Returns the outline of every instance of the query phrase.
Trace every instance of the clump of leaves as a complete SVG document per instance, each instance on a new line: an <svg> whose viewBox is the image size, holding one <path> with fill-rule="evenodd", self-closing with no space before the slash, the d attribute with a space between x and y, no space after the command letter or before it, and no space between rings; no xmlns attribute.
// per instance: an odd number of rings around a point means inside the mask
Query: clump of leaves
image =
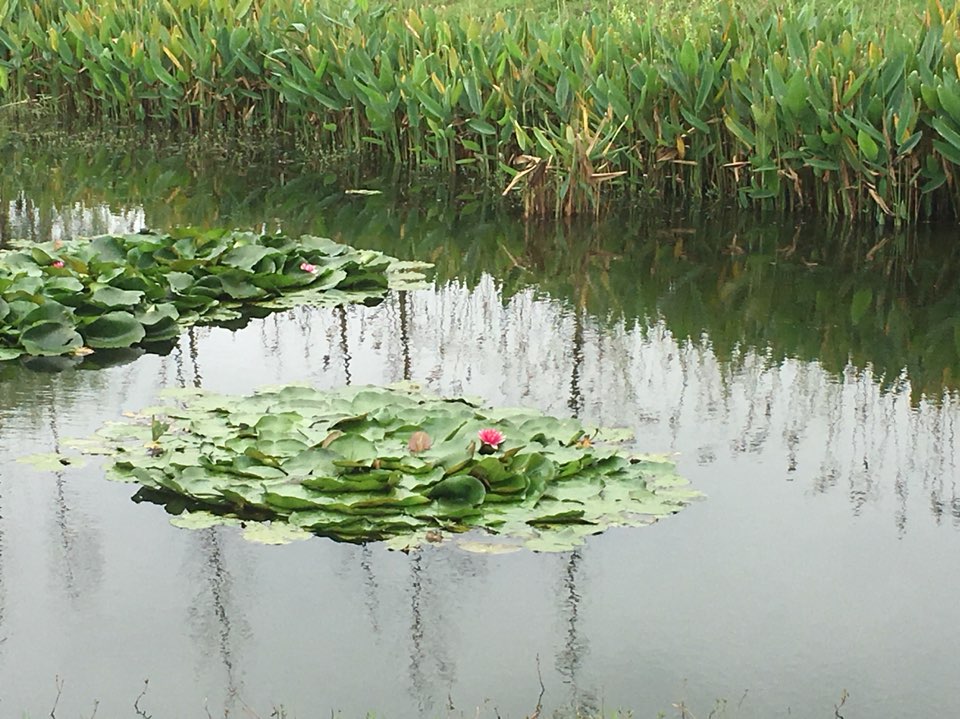
<svg viewBox="0 0 960 719"><path fill-rule="evenodd" d="M238 320L244 307L283 309L300 304L333 305L381 300L388 288L415 285L423 280L424 263L403 262L376 251L355 249L325 238L219 230L201 231L185 228L162 234L152 232L26 245L19 249L0 251L0 360L26 355L82 354L92 349L117 348L175 339L187 325Z"/></svg>
<svg viewBox="0 0 960 719"><path fill-rule="evenodd" d="M627 454L621 444L629 432L585 428L577 420L556 418L525 409L489 409L464 399L443 399L422 395L416 387L350 387L331 392L293 384L242 397L219 395L191 389L168 392L173 403L126 422L107 424L94 438L76 445L84 452L113 455L108 477L143 485L138 497L164 503L175 513L204 510L191 519L179 518L179 526L206 526L210 521L270 520L271 525L354 542L390 539L392 547L405 548L476 528L500 536L498 543L471 538L462 545L473 551L502 552L526 547L546 551L564 551L611 526L641 526L678 511L698 495L676 473L674 463L663 458ZM164 432L156 431L162 414Z"/></svg>

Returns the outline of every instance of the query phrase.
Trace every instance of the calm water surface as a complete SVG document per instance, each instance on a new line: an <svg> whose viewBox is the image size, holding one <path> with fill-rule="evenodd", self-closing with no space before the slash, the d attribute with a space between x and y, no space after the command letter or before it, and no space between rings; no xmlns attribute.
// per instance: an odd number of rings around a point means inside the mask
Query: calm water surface
<svg viewBox="0 0 960 719"><path fill-rule="evenodd" d="M651 718L682 701L700 717L725 701L725 717L830 717L846 691L845 718L960 715L955 687L960 641L960 504L957 286L950 249L916 251L917 238L873 233L837 238L834 256L826 257L808 240L823 228L742 218L635 217L586 226L525 226L471 198L438 202L436 192L345 198L343 181L307 169L245 168L180 156L44 155L20 150L0 184L0 239L57 237L188 223L314 231L438 264L435 289L393 294L377 307L300 309L253 321L241 331L195 327L167 356L147 355L98 370L89 361L62 372L37 372L16 363L0 366L0 716L80 716L136 716L136 707L156 717L265 716L282 705L290 716L490 716L526 717L536 706L542 678L544 710L627 708ZM20 454L46 450L152 402L163 387L190 386L242 393L264 384L305 381L324 387L415 379L430 389L634 428L643 451L675 452L682 473L709 498L649 528L607 531L573 554L476 556L440 545L412 555L318 539L275 548L248 544L231 528L177 530L161 507L131 502L134 488L105 481L98 462L65 474L38 473L13 461Z"/></svg>

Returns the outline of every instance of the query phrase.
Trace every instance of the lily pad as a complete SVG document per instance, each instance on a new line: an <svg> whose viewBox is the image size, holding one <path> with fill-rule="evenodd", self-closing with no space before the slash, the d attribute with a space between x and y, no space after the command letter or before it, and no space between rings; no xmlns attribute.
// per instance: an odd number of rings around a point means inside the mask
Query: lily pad
<svg viewBox="0 0 960 719"><path fill-rule="evenodd" d="M185 512L175 517L171 518L170 523L174 526L186 529L204 529L216 526L232 525L237 527L241 522L237 518L214 514L210 512L201 510Z"/></svg>
<svg viewBox="0 0 960 719"><path fill-rule="evenodd" d="M78 455L66 455L55 453L33 454L18 458L18 462L31 465L35 469L39 471L62 471L69 468L80 468L86 465L86 459Z"/></svg>
<svg viewBox="0 0 960 719"><path fill-rule="evenodd" d="M27 328L20 334L20 343L26 352L33 355L62 355L83 346L83 338L72 326L56 321L43 321Z"/></svg>
<svg viewBox="0 0 960 719"><path fill-rule="evenodd" d="M292 526L285 522L253 522L247 524L243 532L244 539L255 543L277 545L286 544L296 541L300 541L310 538L312 534L296 526Z"/></svg>
<svg viewBox="0 0 960 719"><path fill-rule="evenodd" d="M241 311L264 313L300 305L326 306L382 300L394 280L397 287L424 280L425 264L404 262L375 251L354 249L325 238L258 234L249 232L179 228L169 233L140 233L34 244L22 242L20 248L0 250L0 360L27 354L46 356L70 354L83 344L95 348L124 348L141 343L174 340L184 327L197 323L226 323L243 318Z"/></svg>
<svg viewBox="0 0 960 719"><path fill-rule="evenodd" d="M522 546L539 551L566 551L611 526L639 527L676 512L699 496L678 474L670 458L629 454L625 446L580 441L588 432L574 420L550 418L531 410L492 411L474 402L429 397L411 386L389 388L349 387L329 392L300 385L268 388L248 397L232 397L192 389L164 393L176 403L136 413L102 428L91 442L74 444L82 452L114 454L108 478L144 485L138 496L181 510L212 510L212 517L183 517L178 527L230 518L250 522L270 520L270 527L250 528L251 539L272 543L300 537L306 532L352 542L387 540L404 550L435 540L438 527L448 534L476 530L464 540L474 543L479 530L499 537L488 547L465 546L471 551L506 552L496 545ZM500 446L480 445L478 437L503 436ZM56 455L47 467L61 470L70 459Z"/></svg>
<svg viewBox="0 0 960 719"><path fill-rule="evenodd" d="M509 544L500 542L486 541L482 541L462 540L457 542L457 546L465 551L478 554L505 554L514 553L522 550L523 546L519 544Z"/></svg>
<svg viewBox="0 0 960 719"><path fill-rule="evenodd" d="M143 326L130 312L116 311L104 314L82 328L86 345L95 348L126 348L139 342L147 335Z"/></svg>
<svg viewBox="0 0 960 719"><path fill-rule="evenodd" d="M90 295L89 300L90 304L101 307L110 309L132 307L140 304L143 297L144 292L123 290L110 286L106 286L93 291Z"/></svg>

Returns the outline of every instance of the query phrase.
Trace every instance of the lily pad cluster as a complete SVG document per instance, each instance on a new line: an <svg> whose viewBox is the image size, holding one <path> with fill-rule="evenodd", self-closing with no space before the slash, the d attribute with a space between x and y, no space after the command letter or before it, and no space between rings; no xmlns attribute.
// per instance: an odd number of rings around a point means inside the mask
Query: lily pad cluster
<svg viewBox="0 0 960 719"><path fill-rule="evenodd" d="M491 551L525 546L539 550L566 550L611 526L641 526L678 511L698 495L676 473L675 463L664 458L628 454L621 443L631 435L629 431L589 429L576 420L556 418L527 409L489 409L469 400L428 397L414 387L349 387L331 392L294 384L237 397L191 389L168 392L170 405L147 410L128 421L106 424L94 438L75 444L81 451L113 455L109 477L143 485L138 497L164 503L172 513L204 511L177 519L180 526L202 526L218 517L233 521L266 520L288 532L312 533L352 542L390 540L401 549L474 528L501 536L499 544L471 541L469 548Z"/></svg>
<svg viewBox="0 0 960 719"><path fill-rule="evenodd" d="M218 230L202 231L186 228L164 233L146 232L26 245L21 248L0 251L0 360L27 355L47 356L88 352L92 349L120 348L175 339L184 327L198 323L216 323L240 319L242 308L284 309L300 304L330 305L381 300L388 288L413 285L422 280L425 263L403 262L376 251L354 249L326 238Z"/></svg>

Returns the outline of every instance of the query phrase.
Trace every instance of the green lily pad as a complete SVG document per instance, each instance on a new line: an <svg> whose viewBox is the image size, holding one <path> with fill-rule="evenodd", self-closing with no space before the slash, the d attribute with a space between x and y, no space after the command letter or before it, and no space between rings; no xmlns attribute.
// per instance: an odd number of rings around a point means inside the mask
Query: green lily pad
<svg viewBox="0 0 960 719"><path fill-rule="evenodd" d="M247 524L243 532L243 537L248 541L259 544L280 545L302 540L309 539L313 534L296 526L292 526L285 522L272 522L266 523L255 522Z"/></svg>
<svg viewBox="0 0 960 719"><path fill-rule="evenodd" d="M457 546L461 549L468 552L478 554L508 554L517 552L523 550L523 545L519 544L509 544L500 542L486 541L482 541L463 540L457 542Z"/></svg>
<svg viewBox="0 0 960 719"><path fill-rule="evenodd" d="M22 325L26 327L43 322L53 322L63 324L71 323L74 317L74 309L55 301L46 301L28 314L22 320Z"/></svg>
<svg viewBox="0 0 960 719"><path fill-rule="evenodd" d="M359 434L343 434L332 441L326 448L341 456L339 460L334 462L340 466L359 467L370 466L378 457L377 447L372 441Z"/></svg>
<svg viewBox="0 0 960 719"><path fill-rule="evenodd" d="M128 347L137 343L145 337L146 333L143 325L130 312L117 311L107 313L94 320L82 328L84 338L87 345L96 348L119 348Z"/></svg>
<svg viewBox="0 0 960 719"><path fill-rule="evenodd" d="M444 501L476 506L482 503L486 495L486 489L481 481L470 475L455 475L442 480L429 489L427 496L433 499L440 499Z"/></svg>
<svg viewBox="0 0 960 719"><path fill-rule="evenodd" d="M221 258L220 263L248 271L252 271L254 266L265 257L276 252L275 250L265 247L253 245L238 246L225 253Z"/></svg>
<svg viewBox="0 0 960 719"><path fill-rule="evenodd" d="M188 511L170 519L170 523L174 526L186 529L205 529L216 526L239 526L240 520L236 518L214 514L207 511L199 510L195 511Z"/></svg>
<svg viewBox="0 0 960 719"><path fill-rule="evenodd" d="M20 343L26 352L33 355L60 355L76 349L83 345L83 338L72 326L55 321L43 321L29 327L20 336Z"/></svg>
<svg viewBox="0 0 960 719"><path fill-rule="evenodd" d="M96 348L126 348L144 341L157 342L176 338L183 327L199 322L224 323L242 318L241 309L266 312L303 304L324 306L380 300L385 296L396 259L375 251L355 249L324 238L263 235L247 232L179 228L169 233L140 233L44 243L21 243L19 248L0 250L0 337L8 338L0 360L25 353L44 356L70 353L83 343ZM422 277L426 265L404 264L404 281Z"/></svg>
<svg viewBox="0 0 960 719"><path fill-rule="evenodd" d="M86 465L86 460L82 456L76 455L65 455L57 453L43 453L41 454L33 454L18 458L18 462L30 465L35 469L39 471L62 471L66 469L76 468L80 468Z"/></svg>
<svg viewBox="0 0 960 719"><path fill-rule="evenodd" d="M122 290L111 286L107 286L98 289L91 293L88 301L95 306L111 309L131 307L138 305L143 297L143 292Z"/></svg>
<svg viewBox="0 0 960 719"><path fill-rule="evenodd" d="M351 542L385 540L404 550L435 541L438 527L448 534L473 530L464 540L464 550L499 554L522 547L539 551L566 551L609 527L639 527L679 511L698 496L676 473L675 464L661 457L638 456L580 441L587 431L572 420L548 418L532 410L489 411L475 403L429 397L408 386L395 388L349 387L330 392L301 385L265 389L249 397L230 397L191 389L163 393L176 403L168 407L154 407L103 427L89 444L74 445L91 453L113 452L108 478L144 485L147 499L155 497L177 510L213 510L212 515L183 516L177 526L220 524L223 517L246 521L250 540L272 543L315 534ZM477 451L479 432L495 429L505 437L501 447ZM419 434L432 437L411 449L411 438ZM497 539L476 538L483 530Z"/></svg>

